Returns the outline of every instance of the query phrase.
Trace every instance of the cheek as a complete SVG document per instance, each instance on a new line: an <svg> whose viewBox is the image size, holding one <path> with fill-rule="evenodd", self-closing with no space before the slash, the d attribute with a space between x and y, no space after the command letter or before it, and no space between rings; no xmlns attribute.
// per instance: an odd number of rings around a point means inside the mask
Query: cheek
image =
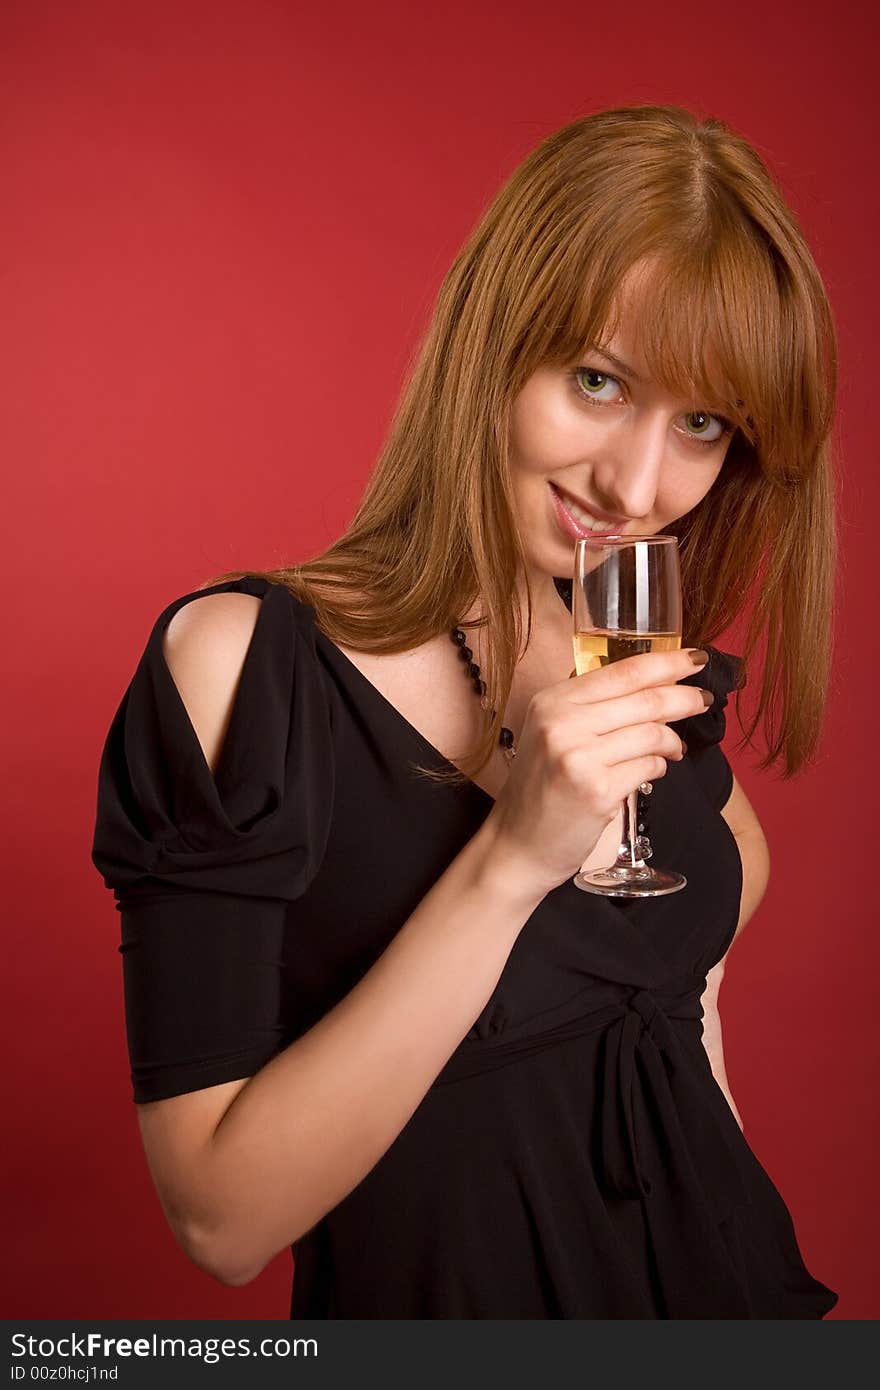
<svg viewBox="0 0 880 1390"><path fill-rule="evenodd" d="M721 470L722 465L697 460L692 464L675 468L666 474L658 491L658 509L668 521L683 516L697 506L709 492Z"/></svg>
<svg viewBox="0 0 880 1390"><path fill-rule="evenodd" d="M515 405L512 415L511 441L513 461L521 471L540 475L557 470L578 459L584 448L584 427L555 393L536 392L529 394L524 392Z"/></svg>

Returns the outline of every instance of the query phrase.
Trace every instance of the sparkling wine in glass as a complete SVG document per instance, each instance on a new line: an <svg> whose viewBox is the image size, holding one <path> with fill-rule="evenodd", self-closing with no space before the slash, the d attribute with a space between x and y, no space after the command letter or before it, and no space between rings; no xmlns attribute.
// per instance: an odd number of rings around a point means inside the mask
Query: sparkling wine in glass
<svg viewBox="0 0 880 1390"><path fill-rule="evenodd" d="M675 536L605 537L579 539L576 543L572 597L573 637L576 670L579 675L638 653L675 650L681 646L681 592L678 542ZM653 854L648 837L637 834L636 816L637 794L636 788L624 799L621 843L615 862L603 870L581 870L572 878L575 886L590 893L627 898L665 895L686 887L686 878L678 872L649 867L644 861Z"/></svg>

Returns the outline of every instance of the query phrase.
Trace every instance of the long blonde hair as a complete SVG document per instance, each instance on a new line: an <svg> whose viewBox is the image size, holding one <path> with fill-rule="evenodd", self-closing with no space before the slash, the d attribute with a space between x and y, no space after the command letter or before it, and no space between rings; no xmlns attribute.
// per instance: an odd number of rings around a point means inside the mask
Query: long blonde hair
<svg viewBox="0 0 880 1390"><path fill-rule="evenodd" d="M411 650L460 620L478 598L492 637L481 673L492 694L484 735L455 771L420 769L443 782L472 777L485 765L497 742L515 668L524 647L516 576L526 570L512 499L507 453L510 403L533 372L543 364L574 363L613 323L616 290L629 268L648 256L659 269L640 294L639 343L653 377L667 389L726 415L737 427L720 474L703 500L669 529L680 537L684 602L684 645L707 644L745 613L744 666L761 649L761 689L743 741L749 741L761 719L767 749L761 768L784 759L784 776L791 776L813 755L820 737L830 669L836 545L830 447L837 369L834 318L801 229L755 150L725 123L667 105L606 110L574 121L549 136L528 155L491 202L444 278L431 319L409 372L388 436L345 534L313 558L276 570L228 571L208 584L252 573L284 585L315 610L316 624L334 641L376 654ZM528 644L532 619L531 592L526 579Z"/></svg>

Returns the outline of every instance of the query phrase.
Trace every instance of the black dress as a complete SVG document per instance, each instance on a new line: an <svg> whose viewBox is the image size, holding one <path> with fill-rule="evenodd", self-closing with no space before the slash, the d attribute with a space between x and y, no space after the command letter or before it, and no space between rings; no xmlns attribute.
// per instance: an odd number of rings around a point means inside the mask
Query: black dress
<svg viewBox="0 0 880 1390"><path fill-rule="evenodd" d="M653 785L650 828L656 863L684 871L689 885L679 894L641 901L604 899L564 883L546 896L521 930L490 1000L391 1147L359 1185L294 1245L292 1318L821 1319L838 1297L805 1269L787 1206L745 1140L712 1074L701 1040L700 994L735 933L741 888L739 849L720 813L733 778L721 747L726 696L737 684L738 659L711 648L709 664L688 680L716 691L711 711L675 726L687 739L689 754ZM440 786L414 774L411 765L451 766L324 634L287 588L250 577L181 596L160 614L109 730L100 766L93 860L120 906L126 1020L134 1102L148 1102L251 1075L308 1029L358 982L491 810L492 798L475 784ZM162 632L182 604L218 590L250 593L263 599L218 768L213 778L162 653Z"/></svg>

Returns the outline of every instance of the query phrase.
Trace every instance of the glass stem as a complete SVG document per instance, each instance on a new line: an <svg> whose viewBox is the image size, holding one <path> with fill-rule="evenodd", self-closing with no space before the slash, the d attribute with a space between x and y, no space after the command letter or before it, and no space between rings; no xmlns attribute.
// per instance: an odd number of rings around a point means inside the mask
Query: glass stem
<svg viewBox="0 0 880 1390"><path fill-rule="evenodd" d="M638 792L634 789L623 802L623 821L621 841L615 867L636 869L645 867L645 861L639 857L637 850L637 800Z"/></svg>

